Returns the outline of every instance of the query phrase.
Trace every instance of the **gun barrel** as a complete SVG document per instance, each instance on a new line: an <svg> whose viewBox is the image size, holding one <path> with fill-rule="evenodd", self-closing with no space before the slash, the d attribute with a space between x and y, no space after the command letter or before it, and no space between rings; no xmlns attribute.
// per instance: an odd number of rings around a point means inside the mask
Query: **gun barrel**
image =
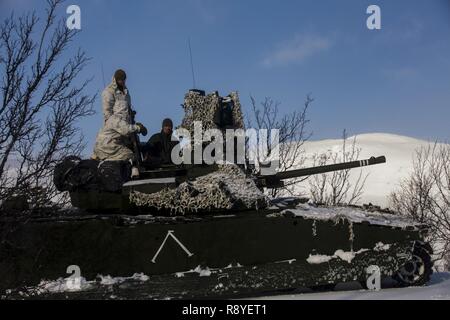
<svg viewBox="0 0 450 320"><path fill-rule="evenodd" d="M354 161L342 163L320 166L287 171L283 172L279 172L273 175L261 176L259 178L261 181L263 186L269 187L272 185L276 186L281 180L318 174L349 169L366 166L384 163L386 162L385 156L381 156L377 157L372 157L368 159Z"/></svg>

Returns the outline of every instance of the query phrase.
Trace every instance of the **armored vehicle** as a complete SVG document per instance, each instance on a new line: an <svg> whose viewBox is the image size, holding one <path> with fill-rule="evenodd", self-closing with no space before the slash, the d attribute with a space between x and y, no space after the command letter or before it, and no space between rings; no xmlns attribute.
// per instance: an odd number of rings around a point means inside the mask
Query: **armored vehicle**
<svg viewBox="0 0 450 320"><path fill-rule="evenodd" d="M428 227L374 206L346 206L330 207L312 203L302 198L285 198L269 199L264 192L264 188L279 188L286 179L385 163L384 156L357 161L267 174L257 173L249 163L185 164L153 167L140 160L140 179L130 180L128 163L112 163L74 158L65 159L55 170L55 184L63 191L69 191L73 207L46 214L27 215L26 223L7 217L0 220L3 240L0 244L0 273L5 275L0 282L2 297L21 298L77 298L81 299L118 298L148 299L223 298L256 295L302 287L331 287L340 282L360 281L364 286L371 270L378 270L381 277L391 277L401 286L426 284L432 272L431 247L426 242ZM190 90L185 97L183 127L193 133L195 120L202 120L203 129L243 128L243 118L237 93L222 98L217 93L207 94L198 90Z"/></svg>

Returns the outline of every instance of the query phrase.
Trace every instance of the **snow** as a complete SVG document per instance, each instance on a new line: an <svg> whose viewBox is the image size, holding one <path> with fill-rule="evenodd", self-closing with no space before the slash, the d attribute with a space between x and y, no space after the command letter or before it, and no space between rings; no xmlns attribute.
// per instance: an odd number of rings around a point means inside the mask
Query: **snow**
<svg viewBox="0 0 450 320"><path fill-rule="evenodd" d="M328 262L333 259L340 258L340 259L349 263L354 259L356 255L365 252L369 250L367 249L362 249L356 252L351 251L347 251L347 252L340 249L339 249L331 256L316 254L317 255L312 255L310 254L308 258L305 260L310 264L319 264Z"/></svg>
<svg viewBox="0 0 450 320"><path fill-rule="evenodd" d="M360 159L370 158L372 156L378 156L385 155L387 159L386 163L362 168L363 173L370 173L360 203L372 203L384 207L388 207L389 203L388 198L390 194L398 185L401 180L407 177L412 170L412 161L414 156L415 150L435 142L430 142L404 136L384 133L369 133L356 135L356 146L361 149ZM339 152L342 148L342 139L326 139L328 140L312 141L306 142L303 147L307 158L305 166L312 166L312 158L314 154L320 154L329 151ZM297 189L298 192L304 192L307 188L307 184ZM354 169L353 180L359 174L359 169ZM353 137L350 137L347 143L349 144L353 141Z"/></svg>
<svg viewBox="0 0 450 320"><path fill-rule="evenodd" d="M88 281L84 278L80 277L77 284L73 284L73 282L68 278L64 279L60 278L54 281L42 280L39 285L34 289L40 293L55 293L68 292L88 290L92 287L92 283Z"/></svg>
<svg viewBox="0 0 450 320"><path fill-rule="evenodd" d="M207 277L212 276L210 275L218 269L210 269L209 267L205 266L206 267L198 265L195 269L192 269L188 271L183 272L179 272L175 273L175 277L179 278L181 277L185 277L186 273L187 274L197 273L200 277Z"/></svg>
<svg viewBox="0 0 450 320"><path fill-rule="evenodd" d="M311 255L311 253L307 259L307 262L310 264L319 264L328 262L335 257L331 256L323 255Z"/></svg>
<svg viewBox="0 0 450 320"><path fill-rule="evenodd" d="M374 250L379 252L380 251L386 251L390 249L391 245L389 244L383 244L382 242L378 242L375 247Z"/></svg>
<svg viewBox="0 0 450 320"><path fill-rule="evenodd" d="M374 211L367 211L357 207L317 207L310 204L298 204L295 209L287 209L282 211L281 214L290 213L301 218L319 220L339 222L340 219L345 219L353 223L367 222L374 225L378 225L403 228L415 226L421 225L405 217Z"/></svg>
<svg viewBox="0 0 450 320"><path fill-rule="evenodd" d="M109 275L106 276L100 275L97 277L100 278L100 284L103 285L113 285L122 283L129 280L141 281L144 282L149 280L148 276L142 273L135 273L133 276L129 277L112 277Z"/></svg>
<svg viewBox="0 0 450 320"><path fill-rule="evenodd" d="M203 268L200 266L198 266L194 271L198 273L200 277L209 276L211 275L211 270L207 267Z"/></svg>
<svg viewBox="0 0 450 320"><path fill-rule="evenodd" d="M98 280L88 281L83 277L75 278L60 278L56 280L43 280L35 287L29 287L28 289L36 294L53 293L73 292L78 291L83 291L91 289L95 284L99 283L100 285L109 286L120 284L127 281L140 281L144 282L149 280L148 276L142 273L136 273L129 277L115 277L99 275L97 276Z"/></svg>
<svg viewBox="0 0 450 320"><path fill-rule="evenodd" d="M352 252L354 251L348 252L346 252L342 250L337 250L334 255L335 256L349 263L351 263L351 262L357 254L367 251L366 249L362 249L357 252Z"/></svg>
<svg viewBox="0 0 450 320"><path fill-rule="evenodd" d="M378 291L362 290L359 284L355 283L345 284L339 284L334 291L326 292L307 292L295 294L258 297L253 299L262 300L450 300L450 273L436 273L432 275L431 280L426 286L420 287L395 288L389 283L382 283L382 289Z"/></svg>

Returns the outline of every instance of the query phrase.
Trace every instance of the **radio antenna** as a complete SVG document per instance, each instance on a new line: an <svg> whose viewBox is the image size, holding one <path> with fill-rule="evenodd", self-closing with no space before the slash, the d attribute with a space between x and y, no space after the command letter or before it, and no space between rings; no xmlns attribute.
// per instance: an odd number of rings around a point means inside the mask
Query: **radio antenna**
<svg viewBox="0 0 450 320"><path fill-rule="evenodd" d="M196 89L196 83L194 70L193 61L191 46L190 38L188 38L188 45L190 57L191 70L193 83L193 88Z"/></svg>

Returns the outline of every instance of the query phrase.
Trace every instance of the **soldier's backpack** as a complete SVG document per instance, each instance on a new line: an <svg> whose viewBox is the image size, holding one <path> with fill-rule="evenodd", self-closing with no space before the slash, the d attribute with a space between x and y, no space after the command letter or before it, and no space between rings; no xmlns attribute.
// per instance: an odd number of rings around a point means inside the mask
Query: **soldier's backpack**
<svg viewBox="0 0 450 320"><path fill-rule="evenodd" d="M55 167L53 180L56 187L59 191L73 191L81 189L86 190L95 190L113 192L120 191L124 182L128 181L131 174L131 164L126 161L99 161L90 159L84 160L74 156L70 156L65 159Z"/></svg>

